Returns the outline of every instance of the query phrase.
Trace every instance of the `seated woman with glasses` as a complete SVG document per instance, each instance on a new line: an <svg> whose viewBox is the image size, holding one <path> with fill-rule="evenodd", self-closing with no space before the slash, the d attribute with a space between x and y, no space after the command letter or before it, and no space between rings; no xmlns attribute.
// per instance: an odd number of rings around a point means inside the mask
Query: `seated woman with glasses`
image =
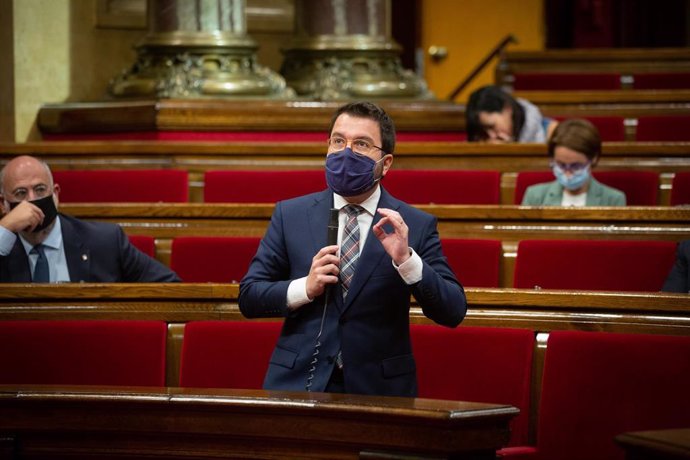
<svg viewBox="0 0 690 460"><path fill-rule="evenodd" d="M548 153L550 160L550 165L556 180L551 182L533 185L527 188L521 205L540 206L626 206L626 195L620 190L604 185L592 177L592 169L597 163L601 154L601 139L597 128L588 121L581 119L569 119L559 123L548 143Z"/></svg>

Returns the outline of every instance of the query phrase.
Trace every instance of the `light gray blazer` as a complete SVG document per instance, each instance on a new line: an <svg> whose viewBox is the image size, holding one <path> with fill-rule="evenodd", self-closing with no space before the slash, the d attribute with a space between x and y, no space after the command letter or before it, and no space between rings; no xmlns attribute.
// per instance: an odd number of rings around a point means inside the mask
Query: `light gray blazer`
<svg viewBox="0 0 690 460"><path fill-rule="evenodd" d="M564 187L555 181L533 185L527 188L522 201L522 205L538 206L560 206L562 202ZM586 200L586 206L626 206L626 196L622 191L605 185L593 178L591 178Z"/></svg>

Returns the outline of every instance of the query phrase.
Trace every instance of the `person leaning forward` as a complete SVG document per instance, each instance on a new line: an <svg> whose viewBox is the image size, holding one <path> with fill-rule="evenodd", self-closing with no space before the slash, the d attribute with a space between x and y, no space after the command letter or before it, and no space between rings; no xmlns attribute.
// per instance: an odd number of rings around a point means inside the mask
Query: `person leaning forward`
<svg viewBox="0 0 690 460"><path fill-rule="evenodd" d="M180 282L179 277L166 266L135 248L118 225L99 222L88 222L58 213L60 185L55 184L49 166L44 162L32 156L19 156L9 161L0 172L0 198L4 214L0 220L0 282Z"/></svg>
<svg viewBox="0 0 690 460"><path fill-rule="evenodd" d="M441 325L455 327L464 319L467 307L464 289L448 265L442 250L435 217L394 198L379 184L392 166L395 141L394 124L384 110L370 102L355 102L340 107L331 118L325 168L328 190L315 193L277 203L268 228L240 286L239 305L241 311L247 318L284 317L284 323L264 380L264 388L277 390L318 391L414 397L417 393L417 379L410 338L409 314L411 294L426 316ZM339 210L338 244L327 244L327 228L331 208ZM360 256L351 263L352 252ZM351 229L346 220L354 222Z"/></svg>

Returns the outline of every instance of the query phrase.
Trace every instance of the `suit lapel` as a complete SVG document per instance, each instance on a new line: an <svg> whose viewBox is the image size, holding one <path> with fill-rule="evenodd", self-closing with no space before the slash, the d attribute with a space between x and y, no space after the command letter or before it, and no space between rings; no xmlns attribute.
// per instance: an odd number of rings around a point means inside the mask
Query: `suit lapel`
<svg viewBox="0 0 690 460"><path fill-rule="evenodd" d="M28 257L19 237L18 236L10 254L7 258L8 274L9 274L10 282L24 283L33 281L32 280L29 261Z"/></svg>
<svg viewBox="0 0 690 460"><path fill-rule="evenodd" d="M307 235L311 245L311 251L314 255L322 248L327 245L327 230L330 210L333 206L333 196L331 190L326 190L315 198L314 202L307 208L307 217L309 234ZM342 296L339 284L333 286L331 297L329 303L335 301L337 310L342 310Z"/></svg>
<svg viewBox="0 0 690 460"><path fill-rule="evenodd" d="M84 282L89 280L91 256L88 248L84 247L79 234L70 221L62 216L60 216L62 229L62 236L67 264L71 282Z"/></svg>

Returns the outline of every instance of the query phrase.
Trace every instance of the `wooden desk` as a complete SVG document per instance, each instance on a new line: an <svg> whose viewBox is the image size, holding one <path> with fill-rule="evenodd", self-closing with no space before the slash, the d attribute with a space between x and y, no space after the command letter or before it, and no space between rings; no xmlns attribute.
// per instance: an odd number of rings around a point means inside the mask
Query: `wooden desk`
<svg viewBox="0 0 690 460"><path fill-rule="evenodd" d="M673 460L690 459L690 428L684 429L675 429L633 432L625 433L620 435L615 438L616 442L623 447L626 452L626 460Z"/></svg>
<svg viewBox="0 0 690 460"><path fill-rule="evenodd" d="M292 392L274 392L242 390L199 390L175 388L62 387L1 386L0 392L0 453L4 459L37 458L99 458L103 459L142 458L206 459L219 458L407 459L412 458L494 459L496 451L509 441L508 421L519 412L513 406L403 398Z"/></svg>

